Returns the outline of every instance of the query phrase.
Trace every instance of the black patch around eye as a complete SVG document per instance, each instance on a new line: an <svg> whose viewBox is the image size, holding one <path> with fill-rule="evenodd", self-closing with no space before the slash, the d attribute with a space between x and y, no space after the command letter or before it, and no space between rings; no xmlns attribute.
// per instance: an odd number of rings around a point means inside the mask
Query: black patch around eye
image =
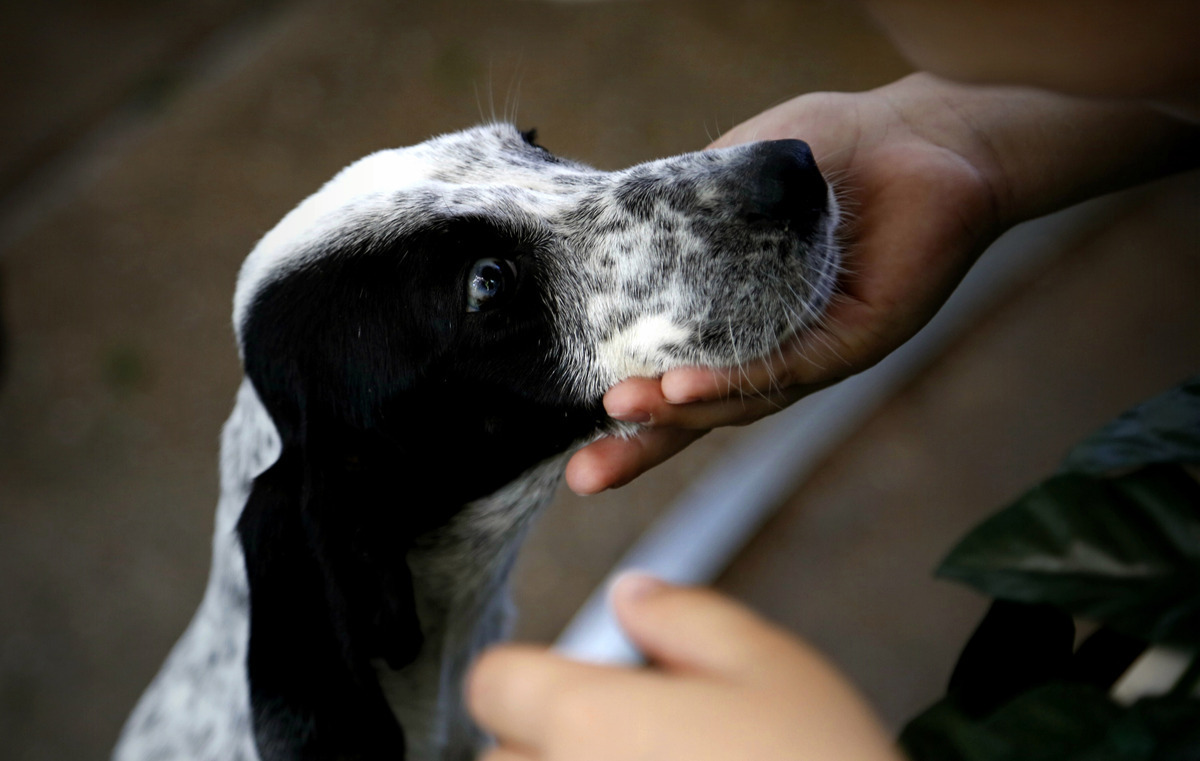
<svg viewBox="0 0 1200 761"><path fill-rule="evenodd" d="M537 142L537 128L532 128L520 132L521 138L529 145L536 147L541 147Z"/></svg>

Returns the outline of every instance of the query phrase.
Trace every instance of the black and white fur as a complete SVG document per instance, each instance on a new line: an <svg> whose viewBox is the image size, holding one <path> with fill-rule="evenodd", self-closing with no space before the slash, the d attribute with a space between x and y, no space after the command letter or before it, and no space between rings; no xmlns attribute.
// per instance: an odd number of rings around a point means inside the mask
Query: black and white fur
<svg viewBox="0 0 1200 761"><path fill-rule="evenodd" d="M196 616L133 712L114 751L116 760L469 759L485 741L463 710L460 684L477 651L504 635L508 618L506 579L527 527L558 485L569 451L618 426L604 416L600 397L616 381L685 365L725 366L776 350L781 340L817 321L837 282L836 206L806 147L798 141L778 141L674 157L608 173L557 158L509 125L488 125L369 156L345 169L266 234L244 263L236 289L233 318L246 374L222 440L221 485L210 581Z"/></svg>

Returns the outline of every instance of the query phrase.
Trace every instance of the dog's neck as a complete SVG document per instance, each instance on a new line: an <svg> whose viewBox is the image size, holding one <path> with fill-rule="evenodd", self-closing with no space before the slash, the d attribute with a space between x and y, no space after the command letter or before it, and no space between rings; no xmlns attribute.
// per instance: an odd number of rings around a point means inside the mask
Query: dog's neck
<svg viewBox="0 0 1200 761"><path fill-rule="evenodd" d="M512 564L531 521L552 496L563 470L566 455L548 461L486 498L469 504L443 528L422 539L408 554L424 644L415 662L396 672L381 662L376 666L386 697L404 730L411 759L475 759L483 738L463 710L462 683L471 661L482 648L506 636L512 615L507 583Z"/></svg>
<svg viewBox="0 0 1200 761"><path fill-rule="evenodd" d="M480 649L504 636L510 619L507 580L518 549L533 518L550 499L561 478L566 454L544 462L490 496L468 504L445 525L421 538L407 551L424 643L415 661L396 672L381 661L375 665L385 695L404 731L410 760L474 758L482 738L463 710L461 688L467 667ZM233 607L240 612L229 617L238 623L238 646L244 660L248 598L243 555L235 528L255 478L279 457L280 445L273 424L248 381L242 387L222 439L222 498L218 510L212 574L202 611Z"/></svg>
<svg viewBox="0 0 1200 761"><path fill-rule="evenodd" d="M483 739L462 708L462 682L472 658L484 647L504 636L511 615L506 583L517 550L532 519L549 500L561 478L566 454L543 463L486 498L469 503L443 527L422 537L407 553L424 644L414 661L398 671L381 662L374 664L386 699L405 733L408 761L454 761L474 758ZM243 384L222 436L221 493L216 519L212 568L203 602L126 725L114 756L115 760L195 756L194 738L207 737L210 758L257 758L251 726L251 710L246 665L249 638L250 600L245 561L236 526L257 478L280 457L280 437L249 382Z"/></svg>

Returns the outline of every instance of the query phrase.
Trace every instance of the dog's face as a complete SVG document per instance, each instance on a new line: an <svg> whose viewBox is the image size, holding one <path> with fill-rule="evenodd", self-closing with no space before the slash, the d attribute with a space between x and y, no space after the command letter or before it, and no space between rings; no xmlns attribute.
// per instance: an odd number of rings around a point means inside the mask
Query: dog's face
<svg viewBox="0 0 1200 761"><path fill-rule="evenodd" d="M296 399L266 399L279 386L291 397L304 385L307 401L362 429L448 428L445 417L463 409L493 435L542 408L569 422L551 434L536 434L557 452L601 423L599 399L617 381L635 375L653 376L680 365L727 365L764 355L786 336L817 319L834 289L838 260L832 239L837 217L828 189L803 145L790 140L676 157L608 173L557 158L509 125L491 125L437 138L416 146L374 154L349 167L285 218L256 248L243 267L234 312L248 373L273 412ZM404 397L422 399L413 410Z"/></svg>
<svg viewBox="0 0 1200 761"><path fill-rule="evenodd" d="M464 504L496 490L539 462L606 428L600 397L618 380L684 365L728 365L767 354L784 338L817 320L835 287L838 260L833 238L838 213L804 143L781 141L669 158L609 173L557 158L509 125L489 125L366 157L343 171L265 236L244 264L235 298L235 321L246 372L277 428L283 445L279 461L257 479L239 526L251 588L252 622L250 669L256 708L317 701L310 714L341 712L347 722L374 709L344 697L369 676L365 663L383 657L395 668L411 660L421 642L403 550L417 536L438 526ZM333 651L320 693L287 682L280 660L309 658L303 646ZM260 747L285 740L264 738L263 727L281 722L258 718ZM326 611L296 615L324 594ZM288 634L300 629L313 644Z"/></svg>

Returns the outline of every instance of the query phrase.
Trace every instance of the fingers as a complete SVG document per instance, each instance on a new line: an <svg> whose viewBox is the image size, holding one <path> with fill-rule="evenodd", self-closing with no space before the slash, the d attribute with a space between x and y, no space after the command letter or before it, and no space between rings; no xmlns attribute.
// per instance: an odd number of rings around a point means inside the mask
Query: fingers
<svg viewBox="0 0 1200 761"><path fill-rule="evenodd" d="M737 125L723 134L708 147L719 148L755 141L789 138L803 139L810 144L823 171L837 170L844 166L846 149L857 133L846 120L852 112L844 107L850 102L844 94L832 93L811 93L796 97Z"/></svg>
<svg viewBox="0 0 1200 761"><path fill-rule="evenodd" d="M530 755L507 748L496 747L486 752L477 759L477 761L533 761L538 757Z"/></svg>
<svg viewBox="0 0 1200 761"><path fill-rule="evenodd" d="M656 379L635 378L625 381L610 389L603 399L606 411L613 419L657 427L671 427L698 430L708 430L720 426L747 424L782 409L805 394L808 390L799 388L777 389L770 393L707 399L683 404L667 400L662 383ZM713 371L697 369L691 371L707 380Z"/></svg>
<svg viewBox="0 0 1200 761"><path fill-rule="evenodd" d="M646 732L634 726L639 719L654 713L656 707L671 703L672 686L658 676L642 670L594 665L572 661L541 648L508 645L493 648L480 657L467 676L466 699L468 710L480 726L494 736L499 746L485 761L531 761L535 759L586 761L629 757L628 747Z"/></svg>
<svg viewBox="0 0 1200 761"><path fill-rule="evenodd" d="M580 674L598 668L569 661L538 648L511 645L494 648L484 653L472 668L467 678L466 695L468 709L481 726L491 732L510 753L544 746L545 719L559 694Z"/></svg>
<svg viewBox="0 0 1200 761"><path fill-rule="evenodd" d="M610 599L621 626L640 650L659 667L671 672L717 676L743 684L771 684L778 681L782 662L795 660L797 646L793 638L740 604L711 590L669 585L645 574L631 573L620 578L613 586Z"/></svg>
<svg viewBox="0 0 1200 761"><path fill-rule="evenodd" d="M680 405L723 397L733 393L762 396L793 385L818 368L815 360L811 360L800 351L800 344L794 342L769 357L734 368L681 368L665 372L661 382L662 395L671 404Z"/></svg>
<svg viewBox="0 0 1200 761"><path fill-rule="evenodd" d="M848 347L857 347L861 342L847 341L831 332L821 335L810 333L798 338L772 356L737 368L684 368L668 371L661 379L629 378L610 389L603 398L606 411L613 419L645 425L645 429L632 438L604 438L580 450L569 461L566 474L567 486L582 496L621 486L677 453L714 427L745 425L782 410L799 399L847 375L874 359L870 352L850 351L859 361L848 361L842 353ZM855 305L842 304L843 312Z"/></svg>
<svg viewBox="0 0 1200 761"><path fill-rule="evenodd" d="M682 683L724 684L740 696L738 703L748 710L746 724L760 723L756 730L801 730L791 748L805 747L812 758L897 759L890 747L892 743L870 707L849 681L817 651L734 601L711 590L673 586L641 574L628 574L615 583L610 598L623 629L663 673L684 679ZM770 735L770 731L755 731L750 738L740 738L739 746ZM753 707L746 700L767 695L768 701ZM779 757L771 754L749 752L745 758Z"/></svg>
<svg viewBox="0 0 1200 761"><path fill-rule="evenodd" d="M718 426L745 425L779 411L813 391L817 387L796 386L774 390L772 394L719 397L730 392L727 384L722 387L719 371L698 370L672 371L686 378L699 378L700 382L711 381L703 390L714 398L687 404L674 404L665 399L659 379L633 378L618 384L604 396L606 411L615 419L649 426L631 438L610 437L601 439L580 450L569 461L566 472L567 485L577 494L586 495L623 485L679 452L713 428Z"/></svg>
<svg viewBox="0 0 1200 761"><path fill-rule="evenodd" d="M849 305L835 302L826 316L831 327L806 333L793 339L768 357L734 368L679 368L667 371L660 380L661 395L668 404L680 406L738 395L749 401L755 398L787 398L789 403L814 392L861 369L861 360L850 331L838 324L839 309L844 311Z"/></svg>
<svg viewBox="0 0 1200 761"><path fill-rule="evenodd" d="M537 647L503 646L487 651L472 668L465 687L468 709L482 728L494 735L499 744L482 761L606 761L619 758L652 758L664 761L742 758L767 759L821 758L894 759L888 736L852 686L816 652L722 595L702 590L669 586L643 575L629 575L613 586L612 599L624 628L654 661L650 669L613 668L574 662Z"/></svg>
<svg viewBox="0 0 1200 761"><path fill-rule="evenodd" d="M592 443L575 454L567 464L566 481L571 490L582 495L592 494L627 483L642 473L673 456L708 431L677 428L652 428L642 431L634 438L604 438Z"/></svg>

